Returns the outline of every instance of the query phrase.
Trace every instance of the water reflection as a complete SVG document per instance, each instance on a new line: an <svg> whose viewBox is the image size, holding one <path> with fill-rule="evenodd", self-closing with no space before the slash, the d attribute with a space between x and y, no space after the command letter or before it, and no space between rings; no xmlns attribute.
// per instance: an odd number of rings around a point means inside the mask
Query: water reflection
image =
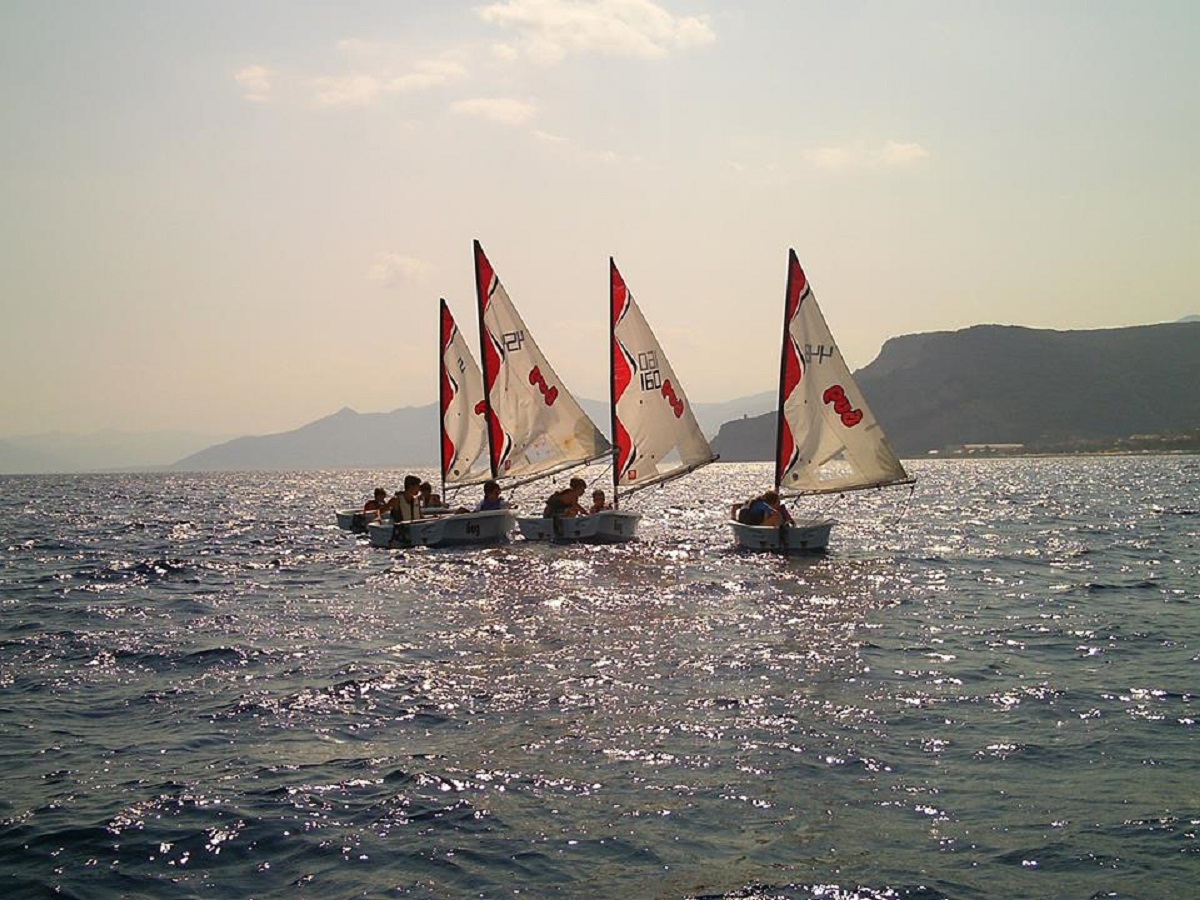
<svg viewBox="0 0 1200 900"><path fill-rule="evenodd" d="M828 556L787 558L737 553L723 524L729 501L763 490L769 466L719 466L635 499L645 516L642 541L610 548L508 545L479 551L378 551L332 527L331 510L397 473L316 473L266 480L250 476L111 476L7 481L0 729L14 739L0 755L13 773L0 804L0 849L30 892L57 883L78 894L98 876L114 891L280 893L305 886L334 895L495 896L521 887L532 895L645 896L647 883L662 896L987 896L997 883L1019 896L1186 893L1193 881L1192 818L1178 805L1198 788L1191 763L1199 558L1194 487L1174 460L917 462L917 491L870 493L801 510L840 518ZM80 518L48 530L55 498L70 494ZM154 501L166 492L188 501L166 512Z"/></svg>

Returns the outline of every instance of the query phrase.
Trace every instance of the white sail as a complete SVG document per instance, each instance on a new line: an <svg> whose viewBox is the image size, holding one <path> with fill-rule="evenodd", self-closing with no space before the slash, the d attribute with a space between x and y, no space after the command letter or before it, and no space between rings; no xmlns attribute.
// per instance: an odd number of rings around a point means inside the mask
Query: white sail
<svg viewBox="0 0 1200 900"><path fill-rule="evenodd" d="M475 261L481 344L492 473L494 477L527 478L550 473L603 456L610 445L559 379L532 337L476 240Z"/></svg>
<svg viewBox="0 0 1200 900"><path fill-rule="evenodd" d="M481 372L444 299L441 303L440 328L440 387L442 476L445 483L459 486L480 483L491 477L488 466L484 392Z"/></svg>
<svg viewBox="0 0 1200 900"><path fill-rule="evenodd" d="M696 420L689 402L661 347L614 263L610 258L611 367L614 441L616 448L614 482L618 487L633 488L645 487L712 462L715 457Z"/></svg>
<svg viewBox="0 0 1200 900"><path fill-rule="evenodd" d="M792 493L815 493L845 491L910 481L858 388L833 339L793 249L790 253L780 380L780 398L775 480L781 491Z"/></svg>

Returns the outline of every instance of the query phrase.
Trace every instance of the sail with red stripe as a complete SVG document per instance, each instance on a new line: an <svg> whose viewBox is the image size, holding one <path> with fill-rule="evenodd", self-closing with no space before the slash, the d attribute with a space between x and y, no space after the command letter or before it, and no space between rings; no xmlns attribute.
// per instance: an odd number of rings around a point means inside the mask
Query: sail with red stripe
<svg viewBox="0 0 1200 900"><path fill-rule="evenodd" d="M611 361L613 420L615 444L614 486L630 490L648 486L693 470L713 461L715 457L697 422L689 401L658 340L650 328L614 262L610 259Z"/></svg>
<svg viewBox="0 0 1200 900"><path fill-rule="evenodd" d="M482 375L465 339L459 330L446 301L442 298L440 320L440 399L442 450L441 457L443 482L452 485L467 485L480 483L490 477L486 452L485 407Z"/></svg>
<svg viewBox="0 0 1200 900"><path fill-rule="evenodd" d="M474 249L486 416L492 477L526 479L559 471L599 458L611 448L608 442L566 388L540 350L477 240Z"/></svg>
<svg viewBox="0 0 1200 900"><path fill-rule="evenodd" d="M795 253L791 249L785 303L785 316L780 373L780 391L776 462L776 485L787 493L813 493L836 492L911 482L909 477L892 450L835 343Z"/></svg>

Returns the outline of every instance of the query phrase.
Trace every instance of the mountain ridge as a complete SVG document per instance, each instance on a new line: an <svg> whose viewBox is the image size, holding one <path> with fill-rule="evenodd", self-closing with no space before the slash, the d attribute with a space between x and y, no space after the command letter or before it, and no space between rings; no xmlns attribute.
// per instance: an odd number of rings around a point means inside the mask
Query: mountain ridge
<svg viewBox="0 0 1200 900"><path fill-rule="evenodd" d="M1176 433L1200 428L1200 316L1171 323L1095 330L1056 330L1004 325L977 325L958 330L911 334L888 339L875 360L855 373L859 385L899 456L916 456L958 445L999 443L1059 447L1138 434ZM147 447L131 450L134 435L106 431L88 435L45 435L0 440L0 473L169 470L174 471L267 470L433 466L437 465L437 403L378 413L359 413L347 406L297 428L272 434L242 436L191 449L204 436L182 433L154 433L155 453L173 442L191 444L183 455L154 458ZM702 428L725 461L769 459L773 456L776 390L728 401L692 404ZM606 434L609 426L608 402L583 399L580 404Z"/></svg>
<svg viewBox="0 0 1200 900"><path fill-rule="evenodd" d="M203 449L168 466L174 471L325 469L330 468L382 468L396 466L436 466L438 462L438 403L419 406L402 407L387 413L359 413L348 407L296 429L269 435L240 437ZM774 404L774 392L765 392L730 401L692 404L699 423L710 434L715 434L727 416L759 411ZM605 434L609 431L609 403L582 398L579 404Z"/></svg>
<svg viewBox="0 0 1200 900"><path fill-rule="evenodd" d="M1019 444L1035 447L1118 439L1132 435L1190 431L1200 426L1200 321L1081 331L1063 331L983 324L957 331L914 334L889 339L875 360L854 374L861 391L899 456L912 457L967 444ZM729 461L773 458L774 415L725 424L714 441L714 449Z"/></svg>

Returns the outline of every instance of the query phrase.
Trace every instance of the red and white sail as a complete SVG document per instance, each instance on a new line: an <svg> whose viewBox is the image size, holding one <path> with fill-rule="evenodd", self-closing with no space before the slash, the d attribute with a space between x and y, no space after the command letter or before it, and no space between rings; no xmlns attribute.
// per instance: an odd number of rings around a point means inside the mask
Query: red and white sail
<svg viewBox="0 0 1200 900"><path fill-rule="evenodd" d="M862 395L834 341L793 249L789 256L782 355L776 463L776 484L787 493L835 492L909 482L909 478Z"/></svg>
<svg viewBox="0 0 1200 900"><path fill-rule="evenodd" d="M445 484L464 485L479 483L490 477L486 452L487 445L484 392L481 372L444 299L441 303L440 326L440 397L442 450L441 454L442 476Z"/></svg>
<svg viewBox="0 0 1200 900"><path fill-rule="evenodd" d="M559 379L522 320L477 240L474 247L484 385L488 423L491 470L494 477L528 478L551 473L596 459L609 450L608 442Z"/></svg>
<svg viewBox="0 0 1200 900"><path fill-rule="evenodd" d="M713 461L715 457L697 422L688 399L663 350L614 263L610 258L611 369L614 443L616 447L614 483L618 488L636 489L688 472Z"/></svg>

